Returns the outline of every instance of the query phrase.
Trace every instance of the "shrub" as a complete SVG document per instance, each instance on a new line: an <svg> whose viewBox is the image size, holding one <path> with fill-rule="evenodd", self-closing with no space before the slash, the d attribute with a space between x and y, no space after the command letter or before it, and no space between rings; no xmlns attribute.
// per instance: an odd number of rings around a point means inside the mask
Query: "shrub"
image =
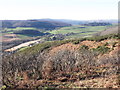
<svg viewBox="0 0 120 90"><path fill-rule="evenodd" d="M76 40L71 43L75 44L79 44L81 42L78 40Z"/></svg>
<svg viewBox="0 0 120 90"><path fill-rule="evenodd" d="M70 41L74 44L79 44L81 42L86 40L86 38L79 38L81 39L72 40Z"/></svg>
<svg viewBox="0 0 120 90"><path fill-rule="evenodd" d="M106 46L110 43L107 42L103 45Z"/></svg>
<svg viewBox="0 0 120 90"><path fill-rule="evenodd" d="M120 39L120 34L112 34L108 35L100 36L95 36L86 38L86 40L95 41L99 42L100 41L108 39L113 39L111 38L116 39Z"/></svg>
<svg viewBox="0 0 120 90"><path fill-rule="evenodd" d="M3 83L9 86L16 85L19 81L18 77L25 79L23 76L24 76L24 73L25 71L28 78L29 79L41 79L42 77L42 73L41 71L43 62L45 61L45 58L43 54L42 53L38 55L29 55L31 56L24 55L24 56L20 54L16 56L17 55L12 55L7 57L3 57L3 67L2 65L3 73Z"/></svg>
<svg viewBox="0 0 120 90"><path fill-rule="evenodd" d="M86 50L84 49L88 50L90 48L88 46L84 45L83 44L80 48L81 49L83 49Z"/></svg>
<svg viewBox="0 0 120 90"><path fill-rule="evenodd" d="M99 46L96 48L91 49L94 51L92 52L97 52L99 54L103 54L109 51L111 49L105 46Z"/></svg>

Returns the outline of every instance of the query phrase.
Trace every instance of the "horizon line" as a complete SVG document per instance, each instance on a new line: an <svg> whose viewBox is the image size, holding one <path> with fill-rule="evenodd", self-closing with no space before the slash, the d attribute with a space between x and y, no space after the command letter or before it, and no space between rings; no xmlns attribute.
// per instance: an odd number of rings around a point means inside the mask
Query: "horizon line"
<svg viewBox="0 0 120 90"><path fill-rule="evenodd" d="M46 19L51 20L49 19L54 20L70 20L83 21L91 21L102 20L100 21L105 20L117 20L118 22L118 19L92 19L88 20L90 19L86 20L84 20L80 19L82 20L76 19L60 19L48 18L42 18L38 19L0 19L1 21L4 20L43 20L41 19L45 20Z"/></svg>

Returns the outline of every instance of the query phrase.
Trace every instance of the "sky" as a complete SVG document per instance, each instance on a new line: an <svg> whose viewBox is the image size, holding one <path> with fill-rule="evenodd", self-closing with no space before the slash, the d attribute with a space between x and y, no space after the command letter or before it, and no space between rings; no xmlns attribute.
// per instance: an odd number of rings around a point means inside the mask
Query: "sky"
<svg viewBox="0 0 120 90"><path fill-rule="evenodd" d="M118 17L118 1L120 0L0 0L0 20L18 20L35 19L41 19L45 18L58 19L64 19L81 20L94 20L111 19L117 19Z"/></svg>

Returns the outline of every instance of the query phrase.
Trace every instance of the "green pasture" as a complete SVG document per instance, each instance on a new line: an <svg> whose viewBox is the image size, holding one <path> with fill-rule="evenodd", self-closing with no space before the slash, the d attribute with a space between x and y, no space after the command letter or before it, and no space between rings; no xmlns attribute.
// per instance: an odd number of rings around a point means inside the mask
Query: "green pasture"
<svg viewBox="0 0 120 90"><path fill-rule="evenodd" d="M106 28L106 26L77 26L79 25L76 26L64 27L57 30L48 31L49 33L54 34L61 34L74 33L86 34L90 33L94 33L105 30Z"/></svg>

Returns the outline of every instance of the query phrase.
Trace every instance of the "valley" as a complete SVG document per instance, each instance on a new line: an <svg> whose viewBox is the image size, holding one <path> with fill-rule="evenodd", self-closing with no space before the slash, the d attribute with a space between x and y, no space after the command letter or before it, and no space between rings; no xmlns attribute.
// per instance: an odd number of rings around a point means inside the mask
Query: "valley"
<svg viewBox="0 0 120 90"><path fill-rule="evenodd" d="M67 88L119 88L120 86L119 57L120 45L119 41L120 39L118 31L118 26L116 23L90 22L84 22L78 25L62 22L47 20L38 21L36 20L29 20L27 21L10 21L4 21L8 24L3 27L1 36L2 40L3 56L2 54L3 61L2 59L3 64L2 69L3 67L2 75L3 73L3 84L6 89L32 89L30 88L37 89L44 89ZM42 21L42 27L38 26Z"/></svg>
<svg viewBox="0 0 120 90"><path fill-rule="evenodd" d="M34 21L35 20L29 21L29 19L27 23L27 21L3 21L4 24L7 24L8 22L14 25L19 25L19 27L13 27L8 24L8 27L5 28L3 25L4 28L2 30L2 36L1 36L3 44L4 48L3 46L3 52L6 49L8 49L14 46L17 46L18 44L22 44L22 42L26 41L30 41L38 39L41 39L47 41L59 40L70 39L78 38L83 37L89 37L94 35L95 34L110 28L113 27L117 26L113 24L114 25L100 26L85 26L84 24L78 25L71 25L70 27L70 24L66 24L62 22L54 21L50 22L52 21L45 21L43 20L42 22L48 22L53 24L57 22L58 24L60 24L53 27L57 27L52 30L48 29L50 28L46 26L43 28L47 28L45 29L41 29L41 25L39 29L39 27L31 27L25 26L26 25L29 23L33 23L35 22L35 26L37 22L38 25L40 23L38 22L42 23L39 21ZM23 24L22 22L24 22L24 24L25 27L21 26L20 22L21 23ZM13 42L12 45L7 45L7 43L11 43L9 42ZM18 41L21 42L17 44L17 43L14 44L14 42L18 42ZM62 26L62 28L60 25L66 25L67 26Z"/></svg>

